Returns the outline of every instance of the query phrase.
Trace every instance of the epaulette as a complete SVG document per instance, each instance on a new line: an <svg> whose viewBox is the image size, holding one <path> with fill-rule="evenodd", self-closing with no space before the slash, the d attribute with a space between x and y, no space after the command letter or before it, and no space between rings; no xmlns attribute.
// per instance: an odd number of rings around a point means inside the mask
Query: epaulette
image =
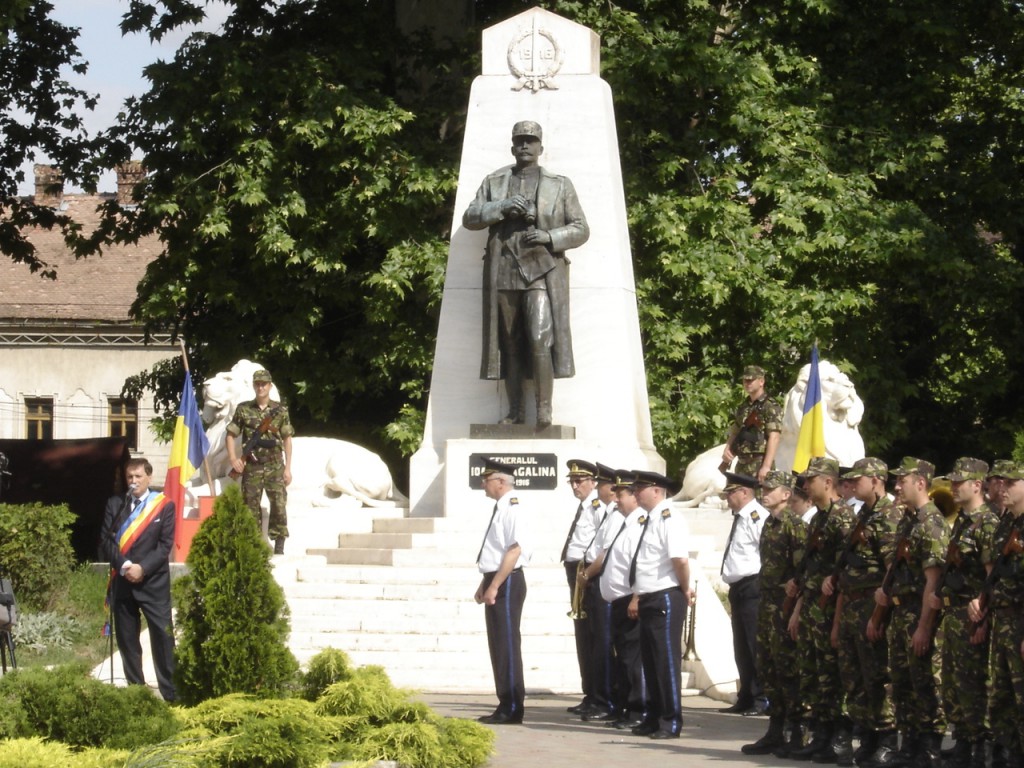
<svg viewBox="0 0 1024 768"><path fill-rule="evenodd" d="M752 521L757 522L760 518L759 514L757 510L753 510L751 513L750 517Z"/></svg>
<svg viewBox="0 0 1024 768"><path fill-rule="evenodd" d="M591 503L591 507L592 509L596 509L600 507L601 506L601 502L599 498L594 498Z"/></svg>
<svg viewBox="0 0 1024 768"><path fill-rule="evenodd" d="M514 506L519 504L518 498L517 497L513 497L509 499L509 504L510 506Z"/></svg>
<svg viewBox="0 0 1024 768"><path fill-rule="evenodd" d="M671 517L671 510L666 508L662 513L662 519L666 519Z"/></svg>
<svg viewBox="0 0 1024 768"><path fill-rule="evenodd" d="M637 519L637 523L642 525L646 523L647 519L646 515L642 515Z"/></svg>

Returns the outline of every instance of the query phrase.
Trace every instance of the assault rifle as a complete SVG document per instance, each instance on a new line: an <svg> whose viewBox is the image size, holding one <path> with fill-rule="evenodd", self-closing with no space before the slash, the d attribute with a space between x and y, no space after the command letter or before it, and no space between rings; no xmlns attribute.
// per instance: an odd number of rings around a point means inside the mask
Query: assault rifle
<svg viewBox="0 0 1024 768"><path fill-rule="evenodd" d="M866 543L865 529L867 520L874 507L869 508L865 503L857 519L856 524L846 541L830 577L833 585L832 595L821 594L819 598L819 607L824 610L828 604L838 593L838 583L841 572L845 568L850 553L855 545Z"/></svg>
<svg viewBox="0 0 1024 768"><path fill-rule="evenodd" d="M728 439L726 447L735 454L735 445L737 440L743 433L755 428L759 430L763 427L763 421L760 408L756 408L748 412L741 428L733 435ZM729 470L731 463L723 460L718 467L719 471L723 473Z"/></svg>
<svg viewBox="0 0 1024 768"><path fill-rule="evenodd" d="M248 462L259 441L268 432L272 433L277 432L276 428L272 427L272 421L276 413L276 409L265 417L254 432L242 446L241 460L243 465ZM232 468L229 473L229 476L234 479L238 478L242 473Z"/></svg>
<svg viewBox="0 0 1024 768"><path fill-rule="evenodd" d="M1019 527L1014 527L1003 547L999 556L994 563L983 584L981 592L978 598L979 612L983 614L987 611L993 588L1001 576L1001 569L1010 558L1024 551L1024 544L1021 540ZM972 622L968 629L971 635L980 622Z"/></svg>
<svg viewBox="0 0 1024 768"><path fill-rule="evenodd" d="M787 622L793 611L796 603L805 588L806 575L808 564L808 560L812 552L820 551L822 547L823 533L821 527L816 527L809 538L807 549L799 567L797 575L794 577L797 587L796 593L792 596L787 595L783 603L782 609L783 617ZM818 514L828 514L820 510Z"/></svg>
<svg viewBox="0 0 1024 768"><path fill-rule="evenodd" d="M896 548L896 556L886 572L881 588L886 597L891 597L897 565L900 561L909 562L909 536L905 534L898 541ZM876 604L869 622L881 627L887 622L892 606L885 606Z"/></svg>

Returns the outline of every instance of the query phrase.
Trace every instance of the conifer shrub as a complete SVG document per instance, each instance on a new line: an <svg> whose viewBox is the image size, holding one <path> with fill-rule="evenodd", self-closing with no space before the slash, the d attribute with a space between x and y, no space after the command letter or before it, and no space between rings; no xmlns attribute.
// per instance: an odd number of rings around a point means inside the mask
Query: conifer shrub
<svg viewBox="0 0 1024 768"><path fill-rule="evenodd" d="M76 518L66 505L33 504L0 504L0 562L11 580L22 611L49 609L70 581L75 556L71 545L71 527Z"/></svg>
<svg viewBox="0 0 1024 768"><path fill-rule="evenodd" d="M310 660L307 671L302 677L301 695L308 701L315 702L331 684L351 679L353 673L351 660L345 652L334 648L326 648Z"/></svg>
<svg viewBox="0 0 1024 768"><path fill-rule="evenodd" d="M283 592L273 577L270 562L271 553L237 486L230 486L216 501L213 515L206 520L194 538L187 561L189 573L178 580L173 589L180 640L177 645L176 688L181 703L192 704L232 693L246 693L264 697L281 696L296 680L298 665L286 644L289 631L287 607Z"/></svg>
<svg viewBox="0 0 1024 768"><path fill-rule="evenodd" d="M174 735L180 726L170 707L145 686L114 687L92 678L84 666L69 665L50 670L41 668L17 669L0 678L0 705L5 713L0 716L0 737L9 738L39 737L64 743L72 747L101 746L113 749L130 749L163 741Z"/></svg>
<svg viewBox="0 0 1024 768"><path fill-rule="evenodd" d="M130 751L98 748L77 752L67 745L59 742L46 741L39 737L7 740L0 747L0 768L124 768Z"/></svg>

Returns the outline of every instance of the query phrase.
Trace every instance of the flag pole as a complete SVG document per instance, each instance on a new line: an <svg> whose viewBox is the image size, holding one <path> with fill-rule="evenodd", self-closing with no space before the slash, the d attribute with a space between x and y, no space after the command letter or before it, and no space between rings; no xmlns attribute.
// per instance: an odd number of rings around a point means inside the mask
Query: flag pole
<svg viewBox="0 0 1024 768"><path fill-rule="evenodd" d="M203 457L203 470L208 483L211 496L215 497L218 495L217 490L216 479L213 477L208 455ZM179 336L179 342L184 370L186 373L190 373L190 369L186 347L183 337Z"/></svg>

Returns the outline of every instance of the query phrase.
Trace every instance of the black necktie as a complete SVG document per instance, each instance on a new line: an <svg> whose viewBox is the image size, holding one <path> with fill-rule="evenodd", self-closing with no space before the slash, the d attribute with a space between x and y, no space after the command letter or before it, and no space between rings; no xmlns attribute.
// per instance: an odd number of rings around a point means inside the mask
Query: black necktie
<svg viewBox="0 0 1024 768"><path fill-rule="evenodd" d="M609 514L608 510L606 507L604 514L597 526L594 535L588 544L584 551L584 559L596 540Z"/></svg>
<svg viewBox="0 0 1024 768"><path fill-rule="evenodd" d="M491 528L498 509L498 504L495 503L489 523L479 549L476 559L476 563L480 562L482 556L482 552Z"/></svg>
<svg viewBox="0 0 1024 768"><path fill-rule="evenodd" d="M637 560L640 549L650 521L650 515L648 515L645 520L643 525L643 529L639 538L637 546L631 561L629 573L629 586L631 587L635 584L636 578Z"/></svg>
<svg viewBox="0 0 1024 768"><path fill-rule="evenodd" d="M602 576L608 564L608 559L617 540L625 529L627 525L625 520L608 547L605 551L604 558L602 565L597 575L598 580Z"/></svg>
<svg viewBox="0 0 1024 768"><path fill-rule="evenodd" d="M583 502L581 501L576 512L574 519L564 544L560 557L560 561L564 562L566 559L568 547L570 543L575 530L583 510Z"/></svg>
<svg viewBox="0 0 1024 768"><path fill-rule="evenodd" d="M729 550L737 529L740 517L739 517L738 513L733 513L733 519L731 528L728 537L724 553L720 570L720 574L724 575L724 569L726 560L728 556Z"/></svg>

